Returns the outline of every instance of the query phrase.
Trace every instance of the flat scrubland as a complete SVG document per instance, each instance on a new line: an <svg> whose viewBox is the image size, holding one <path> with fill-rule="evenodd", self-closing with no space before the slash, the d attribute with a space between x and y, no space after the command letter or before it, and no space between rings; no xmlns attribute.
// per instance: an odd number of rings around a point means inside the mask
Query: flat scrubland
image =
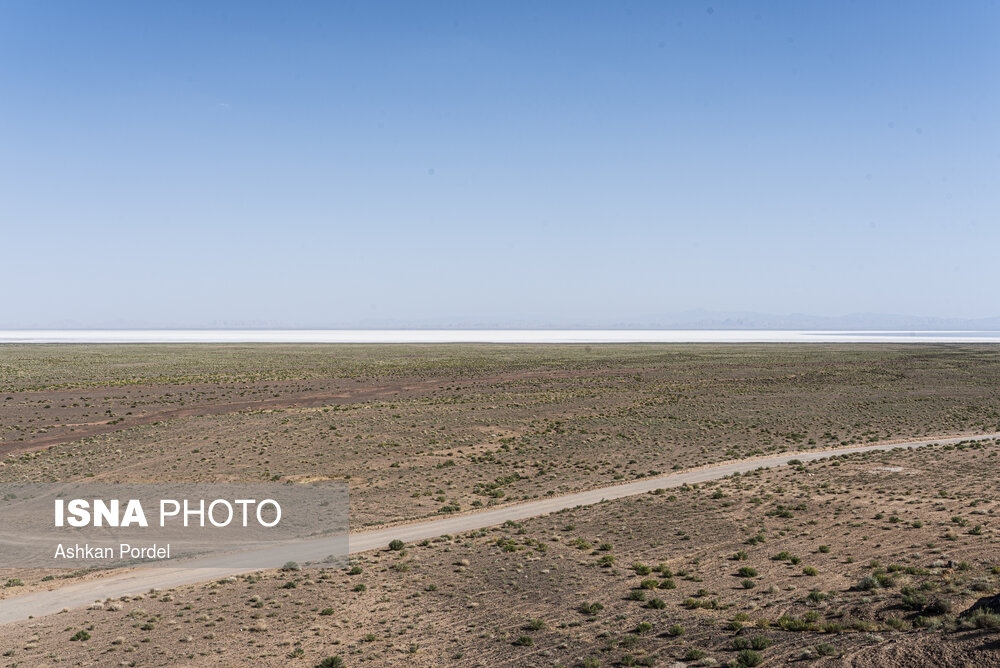
<svg viewBox="0 0 1000 668"><path fill-rule="evenodd" d="M732 346L146 346L0 346L0 455L0 480L63 481L90 478L100 481L164 482L348 480L351 485L354 527L391 523L566 492L727 460L797 449L834 447L889 439L1000 430L1000 349L988 346Z"/></svg>
<svg viewBox="0 0 1000 668"><path fill-rule="evenodd" d="M999 638L991 615L957 616L976 600L996 593L997 443L852 456L577 509L519 524L361 555L352 574L344 570L269 572L116 601L6 627L0 641L7 665L232 665L256 656L261 665L315 665L337 655L348 665L590 665L810 661L857 665L952 665L997 665ZM558 494L737 458L923 436L1000 431L1000 348L986 345L812 345L418 346L233 345L167 346L0 346L0 481L202 482L347 480L351 486L353 528L389 524ZM99 576L100 572L2 572L2 598Z"/></svg>
<svg viewBox="0 0 1000 668"><path fill-rule="evenodd" d="M270 571L97 603L92 609L72 611L6 627L3 639L8 665L273 665L344 665L601 666L656 665L781 664L875 666L1000 666L1000 615L962 613L998 590L997 476L998 442L843 456L565 511L515 524L366 553L354 560L351 569Z"/></svg>

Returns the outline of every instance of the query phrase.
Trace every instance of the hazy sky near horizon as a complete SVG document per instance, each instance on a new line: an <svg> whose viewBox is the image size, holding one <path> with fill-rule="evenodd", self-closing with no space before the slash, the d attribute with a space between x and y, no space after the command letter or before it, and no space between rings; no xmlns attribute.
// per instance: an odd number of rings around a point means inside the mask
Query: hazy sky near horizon
<svg viewBox="0 0 1000 668"><path fill-rule="evenodd" d="M508 324L599 325L694 309L831 315L866 311L954 317L1000 316L1000 2L628 2L216 3L36 2L16 0L0 4L0 233L3 270L0 327L132 324L179 326L261 323L290 326Z"/></svg>

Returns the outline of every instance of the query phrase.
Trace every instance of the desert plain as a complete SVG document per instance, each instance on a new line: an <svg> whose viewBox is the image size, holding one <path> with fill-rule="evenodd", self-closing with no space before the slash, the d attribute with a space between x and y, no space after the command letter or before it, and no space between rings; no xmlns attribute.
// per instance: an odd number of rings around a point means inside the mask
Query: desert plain
<svg viewBox="0 0 1000 668"><path fill-rule="evenodd" d="M355 552L347 568L287 567L112 597L6 624L0 634L2 665L562 666L709 665L1000 666L1000 555L996 533L1000 441L975 437L1000 432L1000 347L974 344L376 345L228 345L0 345L0 482L348 482L352 532L380 530L579 492L781 454L822 453L822 457L676 486L463 532ZM0 574L0 608L17 597L114 577L107 571L7 570ZM897 449L845 454L837 449L888 443ZM915 449L907 443L960 438Z"/></svg>

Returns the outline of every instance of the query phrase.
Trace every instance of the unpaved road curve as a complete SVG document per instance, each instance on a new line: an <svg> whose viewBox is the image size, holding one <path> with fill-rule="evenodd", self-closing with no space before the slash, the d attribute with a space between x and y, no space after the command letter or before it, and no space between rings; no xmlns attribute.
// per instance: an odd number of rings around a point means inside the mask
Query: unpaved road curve
<svg viewBox="0 0 1000 668"><path fill-rule="evenodd" d="M791 460L811 461L834 455L919 447L935 444L943 445L1000 438L1000 433L883 443L818 451L807 451L727 462L692 470L636 480L631 482L487 510L350 534L349 553L358 553L386 547L393 538L410 542L479 529L547 514L557 511L645 493L660 488L668 488L714 480L736 473L785 465ZM51 591L37 592L0 601L0 625L59 612L64 609L87 606L97 600L141 593L153 588L164 589L216 579L260 569L260 553L256 553L253 567L242 564L240 555L196 560L197 566L181 568L155 568L131 571L96 580L66 586ZM311 540L279 545L267 550L267 561L277 567L288 561L318 561L337 551L343 552L343 537Z"/></svg>

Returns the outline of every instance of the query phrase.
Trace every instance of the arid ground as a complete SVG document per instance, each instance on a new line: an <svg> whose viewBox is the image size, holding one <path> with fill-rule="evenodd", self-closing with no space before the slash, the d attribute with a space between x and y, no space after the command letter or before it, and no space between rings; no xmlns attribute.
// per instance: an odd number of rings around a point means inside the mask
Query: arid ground
<svg viewBox="0 0 1000 668"><path fill-rule="evenodd" d="M834 665L1000 665L1000 619L991 611L960 614L996 593L1000 571L995 522L1000 445L993 441L841 457L585 507L500 527L362 554L353 569L266 572L119 600L6 626L0 636L5 665L233 665L253 659L260 665L317 665L330 656L348 665L692 665L816 662ZM346 480L351 484L353 528L383 525L511 503L747 457L899 439L1000 432L1000 348L987 345L813 345L446 346L0 346L0 481L275 481ZM95 572L6 571L2 598L103 575Z"/></svg>

